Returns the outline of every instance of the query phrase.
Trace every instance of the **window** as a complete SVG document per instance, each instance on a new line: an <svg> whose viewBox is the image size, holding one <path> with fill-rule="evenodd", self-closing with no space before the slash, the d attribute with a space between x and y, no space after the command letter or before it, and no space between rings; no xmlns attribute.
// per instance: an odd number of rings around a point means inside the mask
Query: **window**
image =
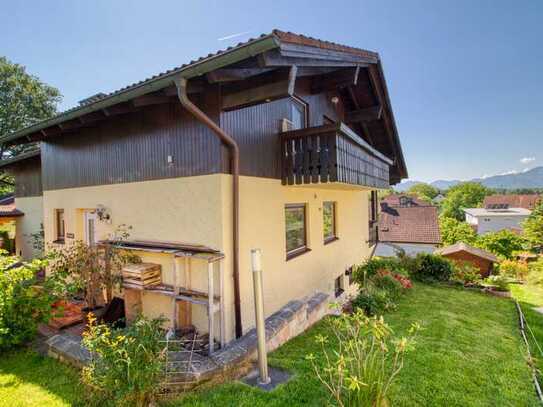
<svg viewBox="0 0 543 407"><path fill-rule="evenodd" d="M377 234L378 232L377 226L378 216L378 198L377 191L371 191L370 197L368 201L369 219L369 235L368 242L371 246L376 243L378 238Z"/></svg>
<svg viewBox="0 0 543 407"><path fill-rule="evenodd" d="M308 251L307 244L306 217L306 208L305 204L290 204L285 206L286 238L286 244L287 260L300 254Z"/></svg>
<svg viewBox="0 0 543 407"><path fill-rule="evenodd" d="M351 266L345 271L345 275L349 278L348 279L349 286L353 284L354 280L353 279L353 267Z"/></svg>
<svg viewBox="0 0 543 407"><path fill-rule="evenodd" d="M292 129L295 130L305 128L307 127L307 105L302 101L296 98L292 98L291 109L291 115Z"/></svg>
<svg viewBox="0 0 543 407"><path fill-rule="evenodd" d="M342 277L341 275L337 277L334 282L334 290L335 296L336 298L342 295L344 291L343 286Z"/></svg>
<svg viewBox="0 0 543 407"><path fill-rule="evenodd" d="M56 241L62 244L65 240L65 229L64 210L62 209L58 209L55 211L56 229Z"/></svg>
<svg viewBox="0 0 543 407"><path fill-rule="evenodd" d="M335 202L323 202L323 226L324 242L327 243L331 242L337 239L336 230L336 206Z"/></svg>

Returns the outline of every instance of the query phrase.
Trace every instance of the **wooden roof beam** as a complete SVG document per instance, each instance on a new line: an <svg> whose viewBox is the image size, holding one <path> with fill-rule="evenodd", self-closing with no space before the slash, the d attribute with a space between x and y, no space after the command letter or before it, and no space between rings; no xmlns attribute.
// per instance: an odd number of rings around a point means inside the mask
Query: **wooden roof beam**
<svg viewBox="0 0 543 407"><path fill-rule="evenodd" d="M340 69L319 77L314 78L311 88L311 92L314 94L338 90L336 89L346 87L353 85L357 85L360 71L360 66Z"/></svg>
<svg viewBox="0 0 543 407"><path fill-rule="evenodd" d="M360 122L368 122L378 120L382 117L383 109L381 105L376 105L378 106L373 106L368 108L364 108L349 112L346 112L345 116L345 120L347 123Z"/></svg>
<svg viewBox="0 0 543 407"><path fill-rule="evenodd" d="M209 83L221 83L237 81L246 79L255 76L263 74L274 70L274 68L225 68L213 71L207 74L206 77Z"/></svg>
<svg viewBox="0 0 543 407"><path fill-rule="evenodd" d="M136 98L132 101L134 107L139 107L152 105L165 104L171 102L171 98L163 93L155 93L151 94L144 95Z"/></svg>
<svg viewBox="0 0 543 407"><path fill-rule="evenodd" d="M342 60L326 59L307 57L300 57L284 56L279 51L276 50L263 53L258 56L259 64L260 66L265 68L276 67L283 67L295 65L299 67L355 67L359 66L364 67L368 66L364 62L360 62L348 60Z"/></svg>

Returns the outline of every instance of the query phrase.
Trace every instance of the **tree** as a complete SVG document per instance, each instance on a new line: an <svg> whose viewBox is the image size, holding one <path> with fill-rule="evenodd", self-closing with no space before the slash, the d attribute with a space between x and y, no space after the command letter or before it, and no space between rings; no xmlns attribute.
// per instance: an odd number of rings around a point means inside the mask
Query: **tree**
<svg viewBox="0 0 543 407"><path fill-rule="evenodd" d="M543 200L540 200L528 218L524 221L522 225L524 237L525 237L532 249L540 250L543 246Z"/></svg>
<svg viewBox="0 0 543 407"><path fill-rule="evenodd" d="M409 188L406 192L407 194L414 195L423 200L429 203L431 203L434 198L439 194L439 190L431 185L424 183L417 183Z"/></svg>
<svg viewBox="0 0 543 407"><path fill-rule="evenodd" d="M10 62L6 57L0 57L0 138L37 122L51 117L57 113L57 104L62 100L59 90L42 82L35 76L28 74L24 66ZM10 146L4 145L0 146L0 159L10 158L36 147L31 144L22 144L24 145ZM0 184L13 184L12 180L5 174L0 174Z"/></svg>
<svg viewBox="0 0 543 407"><path fill-rule="evenodd" d="M512 259L514 252L523 250L526 242L523 237L509 230L505 229L497 232L490 232L478 237L476 244L476 246L493 253L496 255L506 259Z"/></svg>
<svg viewBox="0 0 543 407"><path fill-rule="evenodd" d="M492 190L479 183L471 182L465 182L452 187L448 191L446 197L442 203L442 216L447 217L454 218L460 221L464 221L465 217L463 209L479 207L486 196L492 194Z"/></svg>
<svg viewBox="0 0 543 407"><path fill-rule="evenodd" d="M452 245L459 242L463 242L472 245L477 241L477 234L469 224L457 220L457 219L448 217L440 216L439 223L443 246Z"/></svg>

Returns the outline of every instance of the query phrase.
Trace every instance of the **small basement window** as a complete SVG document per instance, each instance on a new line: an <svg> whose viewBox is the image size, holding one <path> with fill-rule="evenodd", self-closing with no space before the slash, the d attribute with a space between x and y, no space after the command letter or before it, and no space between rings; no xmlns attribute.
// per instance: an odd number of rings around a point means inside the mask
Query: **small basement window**
<svg viewBox="0 0 543 407"><path fill-rule="evenodd" d="M307 246L306 205L304 204L287 204L285 207L285 216L286 244L287 260L309 250Z"/></svg>
<svg viewBox="0 0 543 407"><path fill-rule="evenodd" d="M334 286L335 297L337 298L343 294L344 293L343 282L342 276L340 275L335 279Z"/></svg>
<svg viewBox="0 0 543 407"><path fill-rule="evenodd" d="M56 241L54 242L60 243L64 243L65 239L65 227L64 210L62 209L56 209L55 211L56 233Z"/></svg>

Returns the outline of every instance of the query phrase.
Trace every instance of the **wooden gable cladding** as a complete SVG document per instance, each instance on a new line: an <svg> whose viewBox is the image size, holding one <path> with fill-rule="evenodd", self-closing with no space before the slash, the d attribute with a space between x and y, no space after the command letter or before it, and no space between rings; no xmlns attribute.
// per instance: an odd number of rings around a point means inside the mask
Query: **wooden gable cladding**
<svg viewBox="0 0 543 407"><path fill-rule="evenodd" d="M15 181L15 197L28 197L41 196L43 195L42 184L42 173L40 155L14 164L7 169L9 173L13 174Z"/></svg>
<svg viewBox="0 0 543 407"><path fill-rule="evenodd" d="M148 106L146 109L115 117L110 120L101 122L95 127L81 129L77 132L46 139L42 144L43 168L43 186L44 190L100 185L227 172L228 168L223 150L219 142L209 129L197 121L177 103ZM217 121L219 120L218 99L218 92L211 92L207 95L199 97L197 103L203 108Z"/></svg>

